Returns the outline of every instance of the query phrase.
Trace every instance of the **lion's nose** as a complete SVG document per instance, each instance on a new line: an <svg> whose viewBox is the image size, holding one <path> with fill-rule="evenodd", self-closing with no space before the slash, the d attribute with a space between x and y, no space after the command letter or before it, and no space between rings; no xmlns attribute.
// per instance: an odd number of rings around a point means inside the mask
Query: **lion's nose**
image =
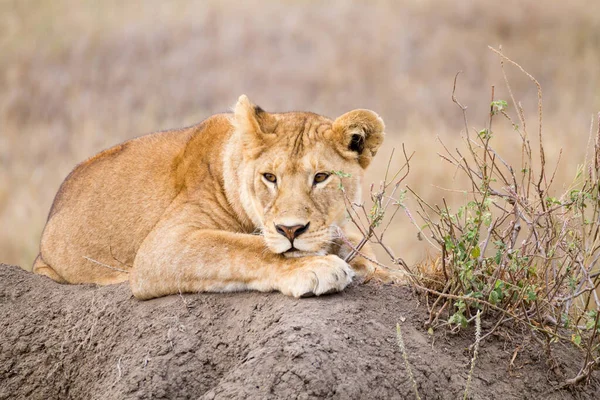
<svg viewBox="0 0 600 400"><path fill-rule="evenodd" d="M288 238L292 242L297 237L303 233L307 231L310 223L305 224L307 225L295 225L291 226L281 225L275 225L276 231L280 234Z"/></svg>

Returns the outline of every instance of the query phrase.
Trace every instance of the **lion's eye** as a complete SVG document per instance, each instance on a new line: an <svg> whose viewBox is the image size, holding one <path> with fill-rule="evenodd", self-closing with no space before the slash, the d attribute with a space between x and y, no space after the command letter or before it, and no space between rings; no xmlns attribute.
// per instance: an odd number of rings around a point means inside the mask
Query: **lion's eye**
<svg viewBox="0 0 600 400"><path fill-rule="evenodd" d="M316 184L324 182L330 175L329 173L317 173L314 178L314 184Z"/></svg>
<svg viewBox="0 0 600 400"><path fill-rule="evenodd" d="M270 173L264 173L263 176L268 182L275 183L277 182L277 179L275 175Z"/></svg>

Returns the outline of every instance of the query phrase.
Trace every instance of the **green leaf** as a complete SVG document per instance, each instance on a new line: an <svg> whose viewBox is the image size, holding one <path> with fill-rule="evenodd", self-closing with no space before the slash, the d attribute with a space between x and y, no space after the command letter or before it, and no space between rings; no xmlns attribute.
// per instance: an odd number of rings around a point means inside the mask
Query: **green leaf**
<svg viewBox="0 0 600 400"><path fill-rule="evenodd" d="M465 316L459 311L456 312L456 313L452 315L448 321L451 324L459 325L464 328L466 328L468 323L468 322Z"/></svg>
<svg viewBox="0 0 600 400"><path fill-rule="evenodd" d="M494 258L494 262L498 265L500 265L502 258L503 253L502 250L498 249Z"/></svg>
<svg viewBox="0 0 600 400"><path fill-rule="evenodd" d="M498 100L496 101L492 101L491 104L491 111L492 115L494 115L504 110L508 107L508 103L506 101L502 100Z"/></svg>
<svg viewBox="0 0 600 400"><path fill-rule="evenodd" d="M445 246L447 251L452 251L455 247L454 242L453 244L452 239L449 234L444 237Z"/></svg>
<svg viewBox="0 0 600 400"><path fill-rule="evenodd" d="M340 171L332 171L330 172L336 175L341 178L351 177L352 175L343 171L339 170Z"/></svg>
<svg viewBox="0 0 600 400"><path fill-rule="evenodd" d="M498 303L499 299L498 293L494 290L495 291L491 291L489 297L489 302L495 305Z"/></svg>
<svg viewBox="0 0 600 400"><path fill-rule="evenodd" d="M555 205L560 205L561 203L557 198L553 197L546 197L545 201L548 206Z"/></svg>
<svg viewBox="0 0 600 400"><path fill-rule="evenodd" d="M479 257L481 253L480 247L478 245L471 250L471 257L475 259Z"/></svg>
<svg viewBox="0 0 600 400"><path fill-rule="evenodd" d="M567 328L571 327L570 326L570 320L568 314L564 313L562 313L561 316L561 322L562 322L564 327Z"/></svg>
<svg viewBox="0 0 600 400"><path fill-rule="evenodd" d="M593 329L596 316L596 312L593 310L589 310L591 311L586 312L587 320L585 327L586 331L587 330Z"/></svg>
<svg viewBox="0 0 600 400"><path fill-rule="evenodd" d="M481 139L488 139L492 138L492 132L487 129L483 129L479 131L478 134L479 135Z"/></svg>
<svg viewBox="0 0 600 400"><path fill-rule="evenodd" d="M483 213L482 218L484 225L489 226L491 225L492 217L492 216L491 212L487 211Z"/></svg>
<svg viewBox="0 0 600 400"><path fill-rule="evenodd" d="M573 343L579 346L581 343L581 336L578 334L572 334L572 338L571 338Z"/></svg>
<svg viewBox="0 0 600 400"><path fill-rule="evenodd" d="M527 300L531 301L535 301L537 299L537 295L534 287L529 287L527 295Z"/></svg>

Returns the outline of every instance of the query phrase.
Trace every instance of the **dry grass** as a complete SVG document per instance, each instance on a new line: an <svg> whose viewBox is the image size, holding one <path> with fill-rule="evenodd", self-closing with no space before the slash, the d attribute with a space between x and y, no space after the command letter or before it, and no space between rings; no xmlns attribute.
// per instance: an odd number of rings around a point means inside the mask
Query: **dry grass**
<svg viewBox="0 0 600 400"><path fill-rule="evenodd" d="M455 72L464 71L457 94L472 116L486 116L490 84L496 85L496 98L508 99L496 57L486 46L503 44L504 51L534 75L544 88L544 124L548 165L553 165L563 147L562 161L553 188L560 194L576 174L576 162L584 157L591 115L600 109L600 21L595 0L565 2L537 1L474 2L426 1L329 2L327 7L312 1L256 2L153 2L151 7L140 1L66 1L0 0L0 242L0 260L29 268L37 252L39 236L57 187L75 164L102 149L129 138L155 130L185 126L228 108L243 92L267 110L313 110L333 117L353 108L372 108L381 114L388 126L388 140L366 181L375 181L383 175L391 149L405 142L408 152L416 151L407 183L430 203L439 203L444 196L451 206L465 199L461 192L437 189L465 190L463 183L453 181L455 172L438 158L438 134L451 149L459 144L463 116L450 99ZM423 258L427 242L417 240L416 231L406 217L399 215L386 237L394 252L412 265ZM537 89L520 73L508 70L513 90L528 113L536 113ZM497 151L516 157L508 163L520 162L520 140L510 129L496 131ZM473 127L485 128L486 119L469 121Z"/></svg>

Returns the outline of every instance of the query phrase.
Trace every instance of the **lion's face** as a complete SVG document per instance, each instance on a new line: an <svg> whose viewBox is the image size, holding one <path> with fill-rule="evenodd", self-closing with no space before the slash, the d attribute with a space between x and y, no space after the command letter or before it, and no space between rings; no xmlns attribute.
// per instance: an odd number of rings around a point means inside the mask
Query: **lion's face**
<svg viewBox="0 0 600 400"><path fill-rule="evenodd" d="M241 169L240 197L245 210L262 231L268 249L275 253L293 257L311 254L326 255L337 236L337 228L346 223L346 205L350 202L360 202L363 172L376 152L383 139L383 122L374 112L366 110L352 111L333 121L313 113L296 113L270 114L253 105L243 95L235 109L234 125L243 142L244 154Z"/></svg>
<svg viewBox="0 0 600 400"><path fill-rule="evenodd" d="M302 252L324 254L335 237L336 227L345 223L346 196L349 201L359 201L362 171L358 163L347 160L340 156L329 143L316 141L309 146L308 151L296 151L292 137L279 143L275 143L258 158L252 168L255 172L253 178L253 199L262 217L262 229L268 249L276 253L285 253L292 256Z"/></svg>

